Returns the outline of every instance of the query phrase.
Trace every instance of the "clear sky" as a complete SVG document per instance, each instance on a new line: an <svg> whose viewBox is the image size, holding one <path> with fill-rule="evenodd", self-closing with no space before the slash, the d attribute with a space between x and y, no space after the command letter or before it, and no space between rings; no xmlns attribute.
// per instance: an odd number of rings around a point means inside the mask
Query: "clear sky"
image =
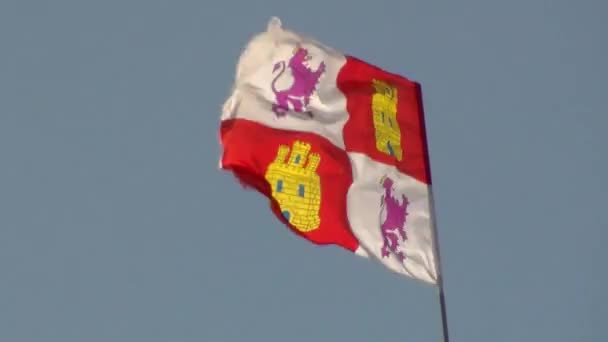
<svg viewBox="0 0 608 342"><path fill-rule="evenodd" d="M506 341L608 342L608 270L606 199L608 192L606 81L608 77L608 2L600 0L323 1L159 1L155 0L53 1L4 0L0 2L0 342L227 341L301 342L318 341L440 341L440 319L435 289L389 272L378 264L333 247L319 247L295 236L273 217L263 197L242 189L231 176L217 170L219 151L217 132L220 108L230 88L239 52L252 34L265 29L269 16L279 16L287 28L308 34L344 52L419 81L423 87L452 342Z"/></svg>

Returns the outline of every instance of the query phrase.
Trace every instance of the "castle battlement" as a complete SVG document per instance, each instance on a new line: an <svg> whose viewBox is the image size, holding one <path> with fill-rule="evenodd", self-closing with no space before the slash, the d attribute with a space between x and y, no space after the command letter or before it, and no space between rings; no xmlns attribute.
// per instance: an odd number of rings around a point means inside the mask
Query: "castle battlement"
<svg viewBox="0 0 608 342"><path fill-rule="evenodd" d="M397 100L397 90L396 88L391 86L387 83L379 80L373 79L372 82L376 95L377 94L384 96L387 100L396 102Z"/></svg>
<svg viewBox="0 0 608 342"><path fill-rule="evenodd" d="M310 153L311 145L307 143L299 141L295 141L293 144L291 149L285 145L280 145L272 168L279 169L283 169L298 173L304 172L304 174L315 173L320 161L320 156L316 153Z"/></svg>
<svg viewBox="0 0 608 342"><path fill-rule="evenodd" d="M273 170L273 172L284 174L297 175L305 177L312 177L316 176L316 173L307 168L304 168L297 166L286 164L274 164L269 166L269 170Z"/></svg>

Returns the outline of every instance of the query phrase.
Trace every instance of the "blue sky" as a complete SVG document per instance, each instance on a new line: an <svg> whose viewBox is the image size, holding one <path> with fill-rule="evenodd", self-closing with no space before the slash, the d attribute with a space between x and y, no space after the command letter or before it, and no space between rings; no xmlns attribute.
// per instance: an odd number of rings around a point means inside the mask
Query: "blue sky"
<svg viewBox="0 0 608 342"><path fill-rule="evenodd" d="M269 16L279 16L286 27L314 36L330 46L421 82L423 88L452 341L607 341L608 273L603 262L608 260L605 203L608 186L606 95L608 48L605 40L607 3L599 0L427 1L157 1L2 1L0 5L0 341L149 341L439 341L442 333L435 289L389 272L379 265L333 247L317 247L287 231L271 214L263 197L241 189L231 176L216 169L220 151L216 135L221 105L230 88L239 51L253 34L264 29Z"/></svg>

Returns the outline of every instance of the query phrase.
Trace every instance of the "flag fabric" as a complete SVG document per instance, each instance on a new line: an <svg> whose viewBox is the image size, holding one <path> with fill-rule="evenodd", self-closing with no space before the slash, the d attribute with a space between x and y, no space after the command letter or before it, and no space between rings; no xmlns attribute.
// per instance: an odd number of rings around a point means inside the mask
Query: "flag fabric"
<svg viewBox="0 0 608 342"><path fill-rule="evenodd" d="M374 259L393 271L427 283L438 284L438 261L435 252L433 218L430 195L431 182L420 87L418 83L380 68L355 57L346 55L310 37L284 28L279 18L271 18L265 31L254 36L246 45L239 58L233 87L222 109L220 128L221 155L220 168L232 172L243 185L256 189L269 199L272 211L280 221L301 237L319 245L336 245L363 257Z"/></svg>

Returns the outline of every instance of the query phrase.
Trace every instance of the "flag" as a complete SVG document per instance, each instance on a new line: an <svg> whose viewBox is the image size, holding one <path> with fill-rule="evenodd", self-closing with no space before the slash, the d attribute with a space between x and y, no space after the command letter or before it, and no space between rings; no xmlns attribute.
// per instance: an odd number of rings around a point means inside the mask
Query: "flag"
<svg viewBox="0 0 608 342"><path fill-rule="evenodd" d="M220 124L220 141L222 148L220 168L233 173L243 185L257 190L269 199L271 210L280 221L301 237L319 245L335 245L362 257L375 259L390 270L427 283L438 284L438 262L435 251L433 219L430 194L431 182L420 87L418 83L341 52L310 37L284 28L278 18L272 17L266 30L254 36L245 46L238 60L233 87L223 106Z"/></svg>

